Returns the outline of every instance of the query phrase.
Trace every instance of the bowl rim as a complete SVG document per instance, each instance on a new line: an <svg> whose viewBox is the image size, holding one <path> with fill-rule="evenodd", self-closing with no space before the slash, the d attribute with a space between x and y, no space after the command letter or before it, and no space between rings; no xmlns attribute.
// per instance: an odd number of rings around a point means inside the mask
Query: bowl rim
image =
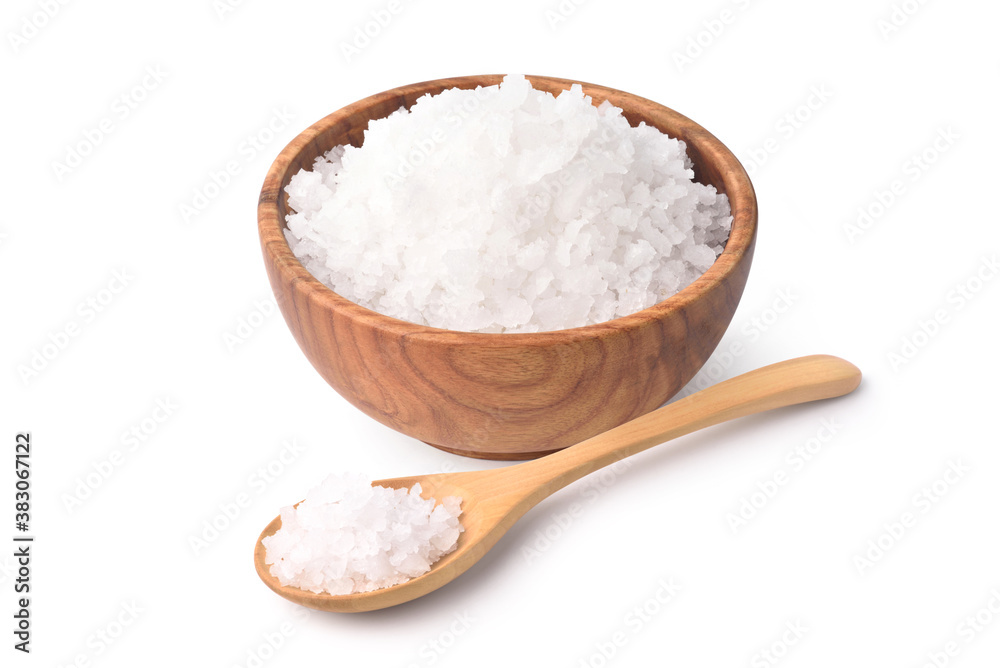
<svg viewBox="0 0 1000 668"><path fill-rule="evenodd" d="M352 116L382 102L419 92L455 87L468 88L497 85L505 75L492 74L442 78L397 87L362 99L325 116L302 131L285 146L268 169L258 201L258 230L263 251L271 260L282 281L307 298L356 320L362 320L391 334L409 338L417 336L450 345L517 346L555 344L625 332L661 320L669 314L684 309L705 292L722 283L741 267L744 256L753 249L757 228L758 211L755 192L749 176L735 155L716 137L689 118L663 105L621 90L575 80L535 75L524 75L534 87L537 82L567 88L579 83L586 94L599 102L610 94L634 104L652 107L662 116L669 118L672 125L683 127L685 146L690 146L693 138L705 160L715 165L725 185L733 219L730 234L723 252L705 272L679 292L643 310L600 323L571 328L527 333L487 333L445 329L414 323L383 314L349 300L321 282L306 269L290 249L284 234L284 222L279 214L279 198L284 197L281 186L295 158L318 137Z"/></svg>

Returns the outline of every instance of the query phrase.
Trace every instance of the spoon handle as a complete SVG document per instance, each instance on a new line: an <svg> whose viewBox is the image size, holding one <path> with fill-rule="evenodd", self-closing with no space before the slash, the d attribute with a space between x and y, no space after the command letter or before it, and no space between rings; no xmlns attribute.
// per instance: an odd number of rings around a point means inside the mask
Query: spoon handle
<svg viewBox="0 0 1000 668"><path fill-rule="evenodd" d="M591 472L659 444L709 426L776 408L845 395L855 389L861 381L861 371L852 364L840 358L827 355L812 355L772 364L719 383L549 456L514 467L524 477L531 477L544 497Z"/></svg>

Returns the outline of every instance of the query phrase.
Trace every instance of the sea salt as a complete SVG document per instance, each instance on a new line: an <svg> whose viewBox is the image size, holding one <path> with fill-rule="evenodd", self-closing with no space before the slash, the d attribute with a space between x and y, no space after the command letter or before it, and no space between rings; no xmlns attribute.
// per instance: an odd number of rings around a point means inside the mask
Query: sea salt
<svg viewBox="0 0 1000 668"><path fill-rule="evenodd" d="M463 529L459 521L461 498L445 497L438 502L420 496L421 488L418 483L408 490L373 486L363 475L331 475L321 484L310 491L303 503L281 509L281 528L273 535L263 540L270 572L284 586L291 586L316 593L339 595L371 591L396 585L427 572L438 559L454 550Z"/></svg>
<svg viewBox="0 0 1000 668"><path fill-rule="evenodd" d="M296 173L286 189L293 213L288 216L286 236L293 252L314 276L344 297L373 310L411 322L454 330L515 333L563 329L597 323L638 312L678 292L703 274L723 250L732 222L728 198L710 185L696 183L684 143L642 123L632 128L619 109L606 101L596 107L578 84L556 96L533 89L524 77L510 75L500 85L469 90L450 89L368 124L362 147L338 146L316 159L312 169Z"/></svg>

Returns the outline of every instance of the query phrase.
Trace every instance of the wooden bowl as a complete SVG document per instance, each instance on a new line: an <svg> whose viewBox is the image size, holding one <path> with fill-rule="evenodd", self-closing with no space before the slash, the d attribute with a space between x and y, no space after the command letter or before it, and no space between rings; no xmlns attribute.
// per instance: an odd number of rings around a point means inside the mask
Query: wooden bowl
<svg viewBox="0 0 1000 668"><path fill-rule="evenodd" d="M404 86L358 101L320 120L293 139L277 157L267 174L259 199L258 226L267 273L282 314L303 352L327 382L348 401L383 424L449 452L486 459L523 459L537 457L571 445L658 408L684 386L709 358L731 321L743 291L752 260L757 224L757 204L751 181L738 160L718 139L690 119L654 102L610 88L583 83L584 92L597 104L607 99L620 108L633 126L642 121L686 142L697 180L729 195L734 221L724 252L700 278L673 297L630 316L580 328L528 334L486 334L444 330L406 322L371 311L340 296L313 277L293 255L283 234L288 206L284 189L300 168L310 168L315 158L338 144L362 145L367 123L413 103L420 97L456 87L465 89L499 84L502 74L443 79ZM556 94L576 82L529 75L533 87Z"/></svg>

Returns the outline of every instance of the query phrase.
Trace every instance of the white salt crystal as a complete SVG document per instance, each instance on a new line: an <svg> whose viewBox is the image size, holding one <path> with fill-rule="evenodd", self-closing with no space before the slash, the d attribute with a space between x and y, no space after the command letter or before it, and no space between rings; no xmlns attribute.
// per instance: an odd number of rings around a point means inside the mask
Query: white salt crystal
<svg viewBox="0 0 1000 668"><path fill-rule="evenodd" d="M425 325L462 331L527 332L561 329L601 322L645 309L685 288L712 264L724 248L732 222L728 198L710 185L695 183L685 144L643 124L631 128L620 109L605 101L596 107L577 84L557 97L533 89L524 77L511 75L499 86L467 90L450 89L368 124L363 147L337 146L293 177L286 190L293 213L288 216L286 237L293 252L315 277L346 298L387 315Z"/></svg>
<svg viewBox="0 0 1000 668"><path fill-rule="evenodd" d="M683 260L690 263L693 267L703 272L715 261L716 257L715 253L707 245L691 245L683 248L682 256Z"/></svg>
<svg viewBox="0 0 1000 668"><path fill-rule="evenodd" d="M302 503L281 509L282 528L263 541L270 572L284 586L292 586L312 592L339 595L370 591L396 585L427 572L438 559L454 550L463 529L459 521L461 501L458 497L446 497L438 502L420 496L420 485L400 490L371 485L362 475L330 475L324 482L310 491Z"/></svg>

